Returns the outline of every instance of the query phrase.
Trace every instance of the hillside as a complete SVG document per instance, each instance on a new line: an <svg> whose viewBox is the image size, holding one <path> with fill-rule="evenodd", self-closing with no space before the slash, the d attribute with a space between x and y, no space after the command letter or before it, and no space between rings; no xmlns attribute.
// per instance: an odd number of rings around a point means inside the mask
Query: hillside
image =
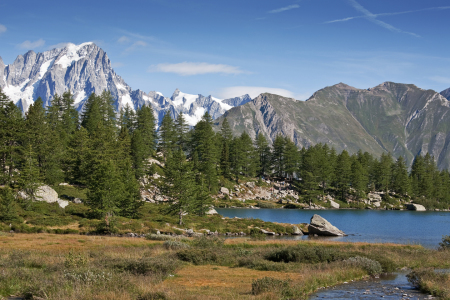
<svg viewBox="0 0 450 300"><path fill-rule="evenodd" d="M245 105L233 108L215 121L216 128L220 128L223 118L227 118L235 134L239 134L245 130L254 138L260 132L273 141L277 134L288 136L300 147L306 147L319 143L326 143L336 148L338 152L345 149L352 154L360 149L378 155L384 151L390 151L395 157L404 156L410 164L416 154L428 152L435 156L438 165L441 169L450 167L450 153L448 148L450 129L450 105L448 100L434 90L423 90L414 85L386 82L368 90L358 89L341 83L319 90L305 102L270 94L262 94Z"/></svg>

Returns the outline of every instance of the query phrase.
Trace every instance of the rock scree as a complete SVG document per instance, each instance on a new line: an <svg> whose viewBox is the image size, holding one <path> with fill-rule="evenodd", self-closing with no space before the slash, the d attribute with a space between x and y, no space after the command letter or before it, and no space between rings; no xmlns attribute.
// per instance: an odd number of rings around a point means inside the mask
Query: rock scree
<svg viewBox="0 0 450 300"><path fill-rule="evenodd" d="M309 229L309 233L310 235L315 234L321 236L345 236L346 234L342 231L340 230L325 219L319 215L315 214L314 214L310 221Z"/></svg>

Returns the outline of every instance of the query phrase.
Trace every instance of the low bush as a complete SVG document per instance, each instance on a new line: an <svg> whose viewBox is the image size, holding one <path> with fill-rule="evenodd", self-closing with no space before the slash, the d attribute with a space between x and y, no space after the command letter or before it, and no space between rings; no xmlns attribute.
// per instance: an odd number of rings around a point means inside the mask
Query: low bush
<svg viewBox="0 0 450 300"><path fill-rule="evenodd" d="M442 250L450 250L450 236L446 236L448 235L444 236L443 236L442 240L439 244L439 249Z"/></svg>
<svg viewBox="0 0 450 300"><path fill-rule="evenodd" d="M330 262L334 261L341 260L348 258L348 254L344 253L338 249L334 248L326 247L310 246L298 245L275 250L268 254L264 257L268 260L276 262L286 262L284 263L292 262L313 263Z"/></svg>
<svg viewBox="0 0 450 300"><path fill-rule="evenodd" d="M215 236L199 236L201 237L197 237L192 241L192 245L195 247L201 248L205 248L222 247L224 243L225 239Z"/></svg>
<svg viewBox="0 0 450 300"><path fill-rule="evenodd" d="M127 271L135 275L155 275L164 278L173 273L181 266L179 261L175 259L171 256L157 257L153 257L149 258L145 257L140 259L124 259L117 261L111 262L113 268L119 271Z"/></svg>
<svg viewBox="0 0 450 300"><path fill-rule="evenodd" d="M177 254L178 259L179 259L183 261L190 262L196 265L200 265L204 264L215 263L218 261L218 256L216 252L211 250L212 249L207 249L189 248L191 249L186 249L178 251Z"/></svg>
<svg viewBox="0 0 450 300"><path fill-rule="evenodd" d="M180 241L174 240L168 240L163 243L163 247L168 250L176 250L185 249L190 247L189 245Z"/></svg>
<svg viewBox="0 0 450 300"><path fill-rule="evenodd" d="M369 275L376 275L381 274L383 270L379 262L368 258L359 256L355 256L343 261L348 265L356 267L360 267L368 272Z"/></svg>
<svg viewBox="0 0 450 300"><path fill-rule="evenodd" d="M278 279L271 277L262 277L264 278L257 279L252 282L252 295L259 295L268 292L272 292L278 294L284 298L292 298L295 294L291 284L290 280L284 280Z"/></svg>
<svg viewBox="0 0 450 300"><path fill-rule="evenodd" d="M436 272L433 268L423 268L421 269L415 270L407 275L408 281L423 292L433 294L431 295L439 297L442 299L450 299L450 274Z"/></svg>
<svg viewBox="0 0 450 300"><path fill-rule="evenodd" d="M258 228L251 228L250 231L250 235L252 240L255 240L262 241L266 240L266 234L262 233L260 229Z"/></svg>

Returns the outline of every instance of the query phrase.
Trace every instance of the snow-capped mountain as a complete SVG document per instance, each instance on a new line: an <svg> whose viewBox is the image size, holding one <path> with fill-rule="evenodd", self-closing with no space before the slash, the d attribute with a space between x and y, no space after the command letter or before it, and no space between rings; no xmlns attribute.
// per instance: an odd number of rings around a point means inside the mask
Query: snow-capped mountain
<svg viewBox="0 0 450 300"><path fill-rule="evenodd" d="M93 43L89 42L78 45L69 44L64 47L38 53L30 51L23 55L19 55L11 65L5 65L0 56L0 81L0 87L3 91L25 113L31 104L40 96L43 100L45 106L49 106L55 94L60 95L69 90L73 93L75 102L74 106L81 111L86 100L92 92L98 94L105 90L110 91L115 100L114 106L118 111L127 105L136 110L146 104L151 104L160 123L166 111L170 111L172 117L176 118L179 113L183 112L189 125L193 126L198 122L205 111L209 111L214 119L220 116L229 108L250 102L251 98L247 95L230 99L221 100L211 96L193 95L182 93L177 88L171 98L167 98L158 92L151 92L147 94L140 90L134 90L118 75L114 72L106 52Z"/></svg>

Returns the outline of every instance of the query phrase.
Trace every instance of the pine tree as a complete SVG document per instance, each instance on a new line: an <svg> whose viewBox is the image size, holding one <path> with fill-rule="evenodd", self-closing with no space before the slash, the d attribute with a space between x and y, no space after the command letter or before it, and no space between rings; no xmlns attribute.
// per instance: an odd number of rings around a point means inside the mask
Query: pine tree
<svg viewBox="0 0 450 300"><path fill-rule="evenodd" d="M124 108L121 109L120 114L120 122L121 127L123 127L127 129L130 134L133 133L137 126L136 114L135 113L128 103L127 103Z"/></svg>
<svg viewBox="0 0 450 300"><path fill-rule="evenodd" d="M140 132L144 146L144 156L147 160L153 153L156 147L157 136L155 128L155 119L154 112L151 106L143 105L141 109L137 111L137 128Z"/></svg>
<svg viewBox="0 0 450 300"><path fill-rule="evenodd" d="M146 157L146 151L144 142L141 133L139 129L136 129L133 133L133 135L131 141L131 152L133 163L133 167L135 171L136 180L137 179L138 179L145 175L145 169L144 169Z"/></svg>
<svg viewBox="0 0 450 300"><path fill-rule="evenodd" d="M22 139L23 139L24 121L20 109L0 90L0 184L6 184L11 182L16 170L17 170L20 161L21 153L23 148Z"/></svg>
<svg viewBox="0 0 450 300"><path fill-rule="evenodd" d="M351 184L353 189L355 189L356 193L357 200L358 200L365 195L365 192L368 186L369 179L368 178L367 170L363 168L362 164L361 164L357 158L357 157L352 156L351 175Z"/></svg>
<svg viewBox="0 0 450 300"><path fill-rule="evenodd" d="M259 133L256 138L255 145L256 150L258 158L258 176L264 176L268 174L270 174L271 170L270 165L271 167L271 158L272 156L271 149L267 140L262 133Z"/></svg>
<svg viewBox="0 0 450 300"><path fill-rule="evenodd" d="M350 157L347 151L343 150L337 158L335 171L336 185L341 194L341 198L344 202L346 199L346 194L348 191L351 178L351 164Z"/></svg>
<svg viewBox="0 0 450 300"><path fill-rule="evenodd" d="M297 147L294 142L293 142L288 138L286 136L285 140L284 159L284 163L283 163L285 171L286 177L290 178L292 180L294 174L297 170L300 163L300 161L299 152Z"/></svg>
<svg viewBox="0 0 450 300"><path fill-rule="evenodd" d="M176 146L180 149L185 152L187 151L188 143L187 133L189 129L189 127L186 121L182 112L180 112L177 117L177 118L174 123L175 141Z"/></svg>
<svg viewBox="0 0 450 300"><path fill-rule="evenodd" d="M392 172L393 176L393 180L392 187L394 192L399 194L404 195L409 191L410 185L407 168L406 165L404 158L400 156L393 167L393 171Z"/></svg>
<svg viewBox="0 0 450 300"><path fill-rule="evenodd" d="M175 126L172 118L169 112L170 111L167 111L164 116L159 129L159 147L165 158L165 160L169 152L172 152L175 148L174 149L175 143Z"/></svg>
<svg viewBox="0 0 450 300"><path fill-rule="evenodd" d="M253 177L256 175L257 163L257 159L255 150L253 146L253 142L249 135L244 131L239 138L241 147L240 151L241 151L240 159L241 159L240 163L241 169L244 175L248 177Z"/></svg>
<svg viewBox="0 0 450 300"><path fill-rule="evenodd" d="M28 209L31 201L37 200L36 194L41 182L41 177L33 149L30 143L26 152L24 165L21 170L21 173L18 182L19 189L23 191L28 195L28 199L25 203L25 209Z"/></svg>
<svg viewBox="0 0 450 300"><path fill-rule="evenodd" d="M387 193L391 185L392 179L392 171L393 161L392 157L389 152L388 154L382 153L380 159L378 166L378 168L376 171L378 184L377 185L379 189L385 191L383 192Z"/></svg>
<svg viewBox="0 0 450 300"><path fill-rule="evenodd" d="M0 222L8 223L12 222L16 222L19 221L19 216L16 207L16 203L13 194L12 189L8 187L6 187L0 190Z"/></svg>
<svg viewBox="0 0 450 300"><path fill-rule="evenodd" d="M220 165L221 171L224 177L229 178L231 177L231 168L230 149L232 141L232 132L228 122L227 118L225 117L222 123L221 132L220 131L221 137L221 143L222 147L220 159Z"/></svg>
<svg viewBox="0 0 450 300"><path fill-rule="evenodd" d="M192 165L188 162L186 160L183 152L180 149L173 154L169 151L166 162L165 169L165 180L161 189L164 194L168 196L170 201L169 212L178 214L179 218L179 225L183 225L183 219L182 219L184 212L192 212L195 199L195 190L196 188L194 180L194 175L192 172Z"/></svg>
<svg viewBox="0 0 450 300"><path fill-rule="evenodd" d="M285 140L281 134L278 134L275 139L273 143L273 155L272 159L273 167L275 174L279 177L283 177L284 171L285 171L284 166L284 160L285 144Z"/></svg>

